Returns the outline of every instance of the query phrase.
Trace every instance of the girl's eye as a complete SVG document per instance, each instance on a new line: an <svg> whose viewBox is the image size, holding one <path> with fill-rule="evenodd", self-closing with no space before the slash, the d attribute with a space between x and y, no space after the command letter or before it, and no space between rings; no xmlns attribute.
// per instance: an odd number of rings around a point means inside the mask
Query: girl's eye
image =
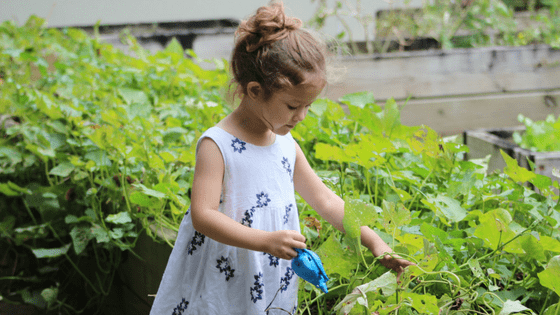
<svg viewBox="0 0 560 315"><path fill-rule="evenodd" d="M297 108L298 107L293 107L289 105L287 106L289 110L296 110Z"/></svg>

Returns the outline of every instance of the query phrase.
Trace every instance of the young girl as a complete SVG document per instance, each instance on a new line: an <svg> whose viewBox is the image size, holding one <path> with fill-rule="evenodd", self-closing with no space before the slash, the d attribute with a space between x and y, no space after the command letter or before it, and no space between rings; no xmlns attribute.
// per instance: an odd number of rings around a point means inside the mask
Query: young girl
<svg viewBox="0 0 560 315"><path fill-rule="evenodd" d="M298 256L294 248L306 248L305 238L300 232L294 189L324 218L339 230L343 230L344 201L325 186L309 165L301 149L289 133L305 117L309 107L326 85L326 46L301 27L301 20L285 17L282 3L274 3L269 6L259 8L254 16L242 22L236 33L236 44L232 55L231 68L241 96L241 103L231 114L203 134L197 144L195 174L192 187L192 203L181 224L178 236L151 310L151 315L204 314L281 314L279 310L265 311L269 306L294 312L297 308L298 279L291 267L291 259ZM377 256L393 251L369 227L362 227L362 243ZM387 255L382 261L384 265L400 273L410 262Z"/></svg>

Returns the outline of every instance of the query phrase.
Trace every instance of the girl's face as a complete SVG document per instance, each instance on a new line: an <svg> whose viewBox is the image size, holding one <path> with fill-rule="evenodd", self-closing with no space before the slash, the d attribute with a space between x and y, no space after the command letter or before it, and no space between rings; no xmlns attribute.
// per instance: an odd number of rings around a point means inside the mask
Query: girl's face
<svg viewBox="0 0 560 315"><path fill-rule="evenodd" d="M308 74L303 82L296 86L273 93L271 97L265 101L259 98L258 105L262 110L260 117L270 130L279 135L285 135L306 117L310 105L314 102L321 92L326 84L324 79L321 75Z"/></svg>

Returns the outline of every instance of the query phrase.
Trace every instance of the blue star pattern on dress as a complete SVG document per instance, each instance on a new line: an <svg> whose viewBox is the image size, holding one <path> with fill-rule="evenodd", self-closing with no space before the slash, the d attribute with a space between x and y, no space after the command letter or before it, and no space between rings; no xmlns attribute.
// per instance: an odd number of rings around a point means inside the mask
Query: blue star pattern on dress
<svg viewBox="0 0 560 315"><path fill-rule="evenodd" d="M268 265L276 267L279 265L279 258L267 253L263 253L263 255L268 255L269 261L270 259L270 264Z"/></svg>
<svg viewBox="0 0 560 315"><path fill-rule="evenodd" d="M235 153L236 152L242 153L243 150L246 150L245 144L247 143L242 141L237 138L235 138L232 142L231 146L233 147Z"/></svg>
<svg viewBox="0 0 560 315"><path fill-rule="evenodd" d="M281 283L282 287L281 290L282 292L286 291L290 283L290 281L294 275L295 274L294 270L290 267L287 267L287 270L284 277L281 278Z"/></svg>
<svg viewBox="0 0 560 315"><path fill-rule="evenodd" d="M283 157L282 162L283 167L287 172L289 175L292 182L293 182L292 171L291 166L287 158L285 157Z"/></svg>
<svg viewBox="0 0 560 315"><path fill-rule="evenodd" d="M263 275L260 271L259 274L254 276L255 280L254 285L255 286L250 288L251 298L254 304L255 302L256 304L257 300L261 300L262 299L262 295L264 291L263 288L264 288L264 284L262 281Z"/></svg>
<svg viewBox="0 0 560 315"><path fill-rule="evenodd" d="M220 271L221 273L225 273L226 279L226 281L229 281L229 279L234 277L234 273L235 269L232 269L229 263L229 259L222 256L221 258L217 260L217 264L216 266Z"/></svg>
<svg viewBox="0 0 560 315"><path fill-rule="evenodd" d="M186 311L188 306L189 302L184 299L186 298L183 298L181 302L174 308L172 315L179 315L183 314L184 311Z"/></svg>
<svg viewBox="0 0 560 315"><path fill-rule="evenodd" d="M256 209L257 208L253 207L252 208L246 211L245 210L244 216L241 222L241 224L245 225L246 226L251 227L251 225L253 222L252 218Z"/></svg>
<svg viewBox="0 0 560 315"><path fill-rule="evenodd" d="M268 194L265 194L264 192L260 192L262 193L256 195L258 199L257 203L258 207L262 207L267 206L270 201L271 203L271 199L268 198Z"/></svg>
<svg viewBox="0 0 560 315"><path fill-rule="evenodd" d="M284 223L285 224L287 224L289 219L289 213L291 210L293 206L293 204L291 204L285 207L285 209L286 211L284 217L283 215Z"/></svg>
<svg viewBox="0 0 560 315"><path fill-rule="evenodd" d="M187 246L187 250L189 255L192 255L193 253L197 248L197 246L201 246L204 243L205 239L205 235L202 234L197 231L195 231L195 233L191 241Z"/></svg>

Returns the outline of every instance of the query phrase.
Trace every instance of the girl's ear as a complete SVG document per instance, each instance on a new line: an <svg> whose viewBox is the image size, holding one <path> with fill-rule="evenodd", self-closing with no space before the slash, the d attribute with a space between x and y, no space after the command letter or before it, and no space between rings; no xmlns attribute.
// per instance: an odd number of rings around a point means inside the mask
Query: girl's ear
<svg viewBox="0 0 560 315"><path fill-rule="evenodd" d="M252 81L247 84L247 94L251 99L256 100L262 97L262 96L264 92L261 86L258 82Z"/></svg>

